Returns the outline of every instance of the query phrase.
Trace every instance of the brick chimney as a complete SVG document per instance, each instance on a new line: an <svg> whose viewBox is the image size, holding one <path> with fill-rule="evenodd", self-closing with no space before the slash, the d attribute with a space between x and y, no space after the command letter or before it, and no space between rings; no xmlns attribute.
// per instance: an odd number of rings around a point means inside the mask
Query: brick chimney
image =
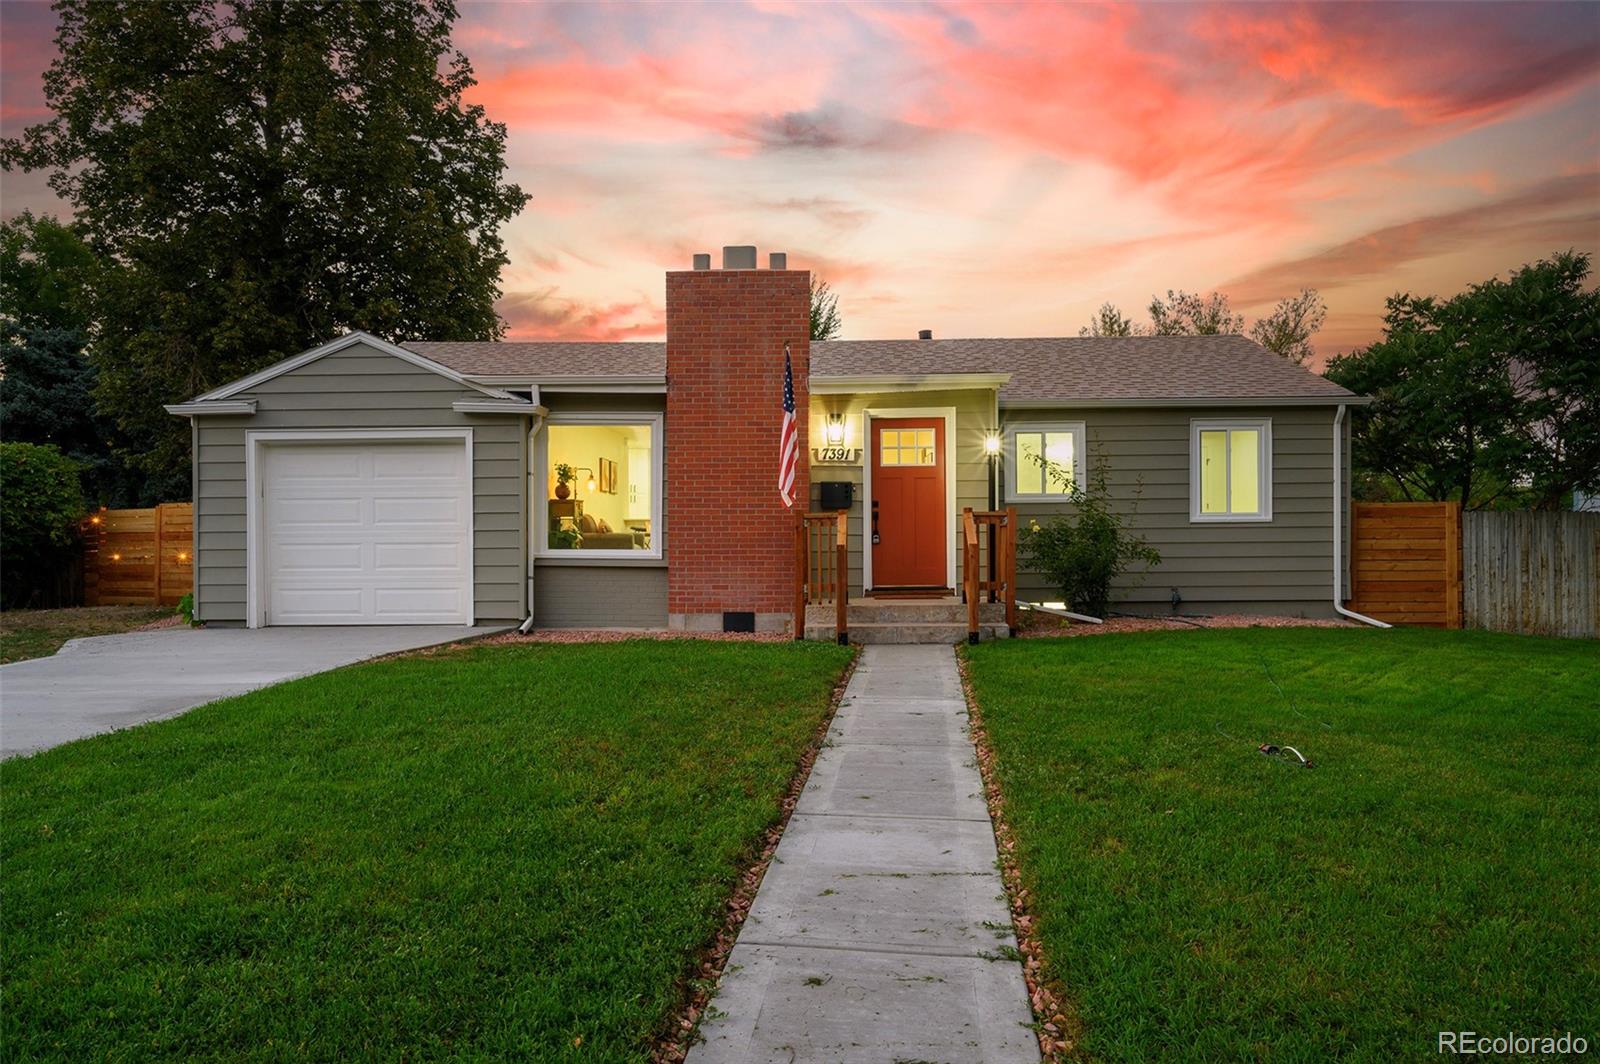
<svg viewBox="0 0 1600 1064"><path fill-rule="evenodd" d="M694 269L666 274L666 404L665 489L670 627L691 630L737 630L753 620L755 630L781 630L792 616L795 515L809 499L809 271L757 268L754 247L726 247L721 270L709 269L709 256L695 255ZM777 490L785 342L790 346L801 459L796 479L794 511L784 507ZM787 262L774 256L775 267Z"/></svg>

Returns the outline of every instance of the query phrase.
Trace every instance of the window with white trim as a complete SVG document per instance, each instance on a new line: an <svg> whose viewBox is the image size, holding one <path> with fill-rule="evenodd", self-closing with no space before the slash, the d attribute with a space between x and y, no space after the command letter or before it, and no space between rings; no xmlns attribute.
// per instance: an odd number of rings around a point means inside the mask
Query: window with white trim
<svg viewBox="0 0 1600 1064"><path fill-rule="evenodd" d="M1005 453L1007 498L1010 502L1065 501L1083 481L1085 425L1081 422L1025 422L1008 425L1005 431Z"/></svg>
<svg viewBox="0 0 1600 1064"><path fill-rule="evenodd" d="M653 414L590 414L550 415L535 442L535 552L542 557L603 558L648 558L661 556L662 448L662 418Z"/></svg>
<svg viewBox="0 0 1600 1064"><path fill-rule="evenodd" d="M1271 517L1271 419L1197 419L1191 422L1191 521L1269 521Z"/></svg>

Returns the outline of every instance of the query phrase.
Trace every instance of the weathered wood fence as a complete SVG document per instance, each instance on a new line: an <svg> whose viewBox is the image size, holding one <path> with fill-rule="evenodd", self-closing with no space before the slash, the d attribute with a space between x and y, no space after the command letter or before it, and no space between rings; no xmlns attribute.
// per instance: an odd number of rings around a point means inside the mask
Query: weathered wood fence
<svg viewBox="0 0 1600 1064"><path fill-rule="evenodd" d="M1390 623L1450 628L1462 627L1462 564L1460 510L1458 503L1356 503L1352 505L1350 574L1353 610Z"/></svg>
<svg viewBox="0 0 1600 1064"><path fill-rule="evenodd" d="M84 524L84 604L88 606L107 605L174 605L193 588L193 511L191 503L170 503L147 509L101 510L89 515Z"/></svg>
<svg viewBox="0 0 1600 1064"><path fill-rule="evenodd" d="M1600 635L1600 513L1548 512L1468 512L1462 518L1462 536L1464 567L1464 616L1467 627L1540 635L1595 638Z"/></svg>

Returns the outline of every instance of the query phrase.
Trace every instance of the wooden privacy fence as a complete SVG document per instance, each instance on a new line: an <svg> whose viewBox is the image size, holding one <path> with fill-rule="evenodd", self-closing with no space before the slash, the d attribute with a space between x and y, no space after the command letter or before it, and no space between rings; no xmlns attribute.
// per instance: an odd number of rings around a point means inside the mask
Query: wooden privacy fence
<svg viewBox="0 0 1600 1064"><path fill-rule="evenodd" d="M84 521L84 602L87 606L110 605L174 605L193 589L193 511L191 503L170 503L147 509L100 510Z"/></svg>
<svg viewBox="0 0 1600 1064"><path fill-rule="evenodd" d="M1390 623L1450 628L1462 627L1462 563L1460 509L1459 503L1356 503L1352 505L1350 576L1353 610Z"/></svg>
<svg viewBox="0 0 1600 1064"><path fill-rule="evenodd" d="M1465 624L1470 627L1528 634L1593 638L1600 635L1600 513L1548 512L1467 512L1462 519Z"/></svg>

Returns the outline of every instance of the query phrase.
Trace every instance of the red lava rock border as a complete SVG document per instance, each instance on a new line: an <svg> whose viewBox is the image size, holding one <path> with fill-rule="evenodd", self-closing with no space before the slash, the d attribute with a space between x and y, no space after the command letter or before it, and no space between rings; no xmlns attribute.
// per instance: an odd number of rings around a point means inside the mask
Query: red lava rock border
<svg viewBox="0 0 1600 1064"><path fill-rule="evenodd" d="M780 815L766 830L754 852L739 873L734 891L726 903L723 922L679 980L680 1002L656 1038L649 1058L652 1064L681 1064L696 1039L698 1026L717 987L731 951L788 822L832 724L846 688L860 658L859 647L834 687L827 713L797 763L794 774L780 804Z"/></svg>
<svg viewBox="0 0 1600 1064"><path fill-rule="evenodd" d="M988 810L992 819L1002 875L1020 953L1042 1059L1047 1064L1056 1064L1084 1058L1078 1050L1082 1037L1082 1022L1073 1009L1062 984L1047 975L1044 949L1036 931L1037 916L1032 907L1030 893L1024 886L1015 854L1015 839L1005 814L1005 801L996 777L995 754L989 742L981 711L973 691L966 654L958 652L958 667L970 720L969 732L976 751Z"/></svg>
<svg viewBox="0 0 1600 1064"><path fill-rule="evenodd" d="M1108 617L1099 625L1073 621L1036 611L1024 611L1016 634L1017 638L1055 638L1123 634L1136 632L1257 627L1270 628L1301 627L1340 628L1361 626L1342 619L1318 619L1287 616L1236 614L1181 616L1138 616Z"/></svg>

